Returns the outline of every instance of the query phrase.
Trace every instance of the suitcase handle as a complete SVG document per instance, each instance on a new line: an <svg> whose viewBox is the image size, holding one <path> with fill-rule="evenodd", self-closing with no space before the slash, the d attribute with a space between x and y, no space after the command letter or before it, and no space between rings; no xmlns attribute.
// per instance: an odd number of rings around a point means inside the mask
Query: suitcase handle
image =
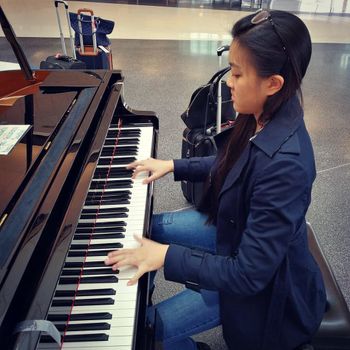
<svg viewBox="0 0 350 350"><path fill-rule="evenodd" d="M57 8L59 3L65 4L64 5L66 10L67 8L68 10L68 5L66 1L60 0L55 0L55 7Z"/></svg>
<svg viewBox="0 0 350 350"><path fill-rule="evenodd" d="M60 35L61 43L62 48L64 55L67 55L67 52L63 34L62 29L58 7L59 4L63 4L65 8L66 16L68 25L70 40L71 47L73 58L76 59L75 47L74 46L70 20L68 12L68 5L66 1L60 0L55 0L54 3L56 10L57 21L58 23Z"/></svg>
<svg viewBox="0 0 350 350"><path fill-rule="evenodd" d="M86 13L90 13L91 16L95 15L94 14L93 10L86 8L82 8L77 10L77 14Z"/></svg>
<svg viewBox="0 0 350 350"><path fill-rule="evenodd" d="M97 30L96 26L94 12L90 9L86 8L82 8L77 10L77 13L78 25L80 33L79 34L80 48L79 50L80 54L85 55L85 51L82 32L82 24L81 13L90 13L91 17L92 41L93 39L93 53L86 53L86 55L96 55L98 54L97 43L96 34Z"/></svg>

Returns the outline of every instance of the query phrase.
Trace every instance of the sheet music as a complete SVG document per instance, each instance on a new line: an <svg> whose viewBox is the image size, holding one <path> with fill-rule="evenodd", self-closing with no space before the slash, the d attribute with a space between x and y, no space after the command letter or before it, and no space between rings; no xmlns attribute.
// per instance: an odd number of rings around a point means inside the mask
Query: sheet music
<svg viewBox="0 0 350 350"><path fill-rule="evenodd" d="M0 61L0 71L15 70L16 70L20 69L20 65L18 63L14 63L2 61Z"/></svg>
<svg viewBox="0 0 350 350"><path fill-rule="evenodd" d="M24 136L31 126L32 125L0 125L0 155L8 155L10 152L14 147L21 139Z"/></svg>

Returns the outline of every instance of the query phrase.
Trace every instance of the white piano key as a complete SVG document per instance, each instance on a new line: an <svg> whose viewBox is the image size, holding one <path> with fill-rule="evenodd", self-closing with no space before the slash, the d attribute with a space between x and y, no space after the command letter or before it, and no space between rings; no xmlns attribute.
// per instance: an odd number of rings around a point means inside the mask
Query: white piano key
<svg viewBox="0 0 350 350"><path fill-rule="evenodd" d="M131 347L133 339L132 336L111 336L108 340L107 342L102 342L104 341L98 342L68 342L64 343L62 349L75 349L79 348L90 349L98 349L98 346L104 346L107 345L102 343L109 343L108 344L108 346L113 347L119 347L114 349L116 350L120 350L119 346L129 346Z"/></svg>

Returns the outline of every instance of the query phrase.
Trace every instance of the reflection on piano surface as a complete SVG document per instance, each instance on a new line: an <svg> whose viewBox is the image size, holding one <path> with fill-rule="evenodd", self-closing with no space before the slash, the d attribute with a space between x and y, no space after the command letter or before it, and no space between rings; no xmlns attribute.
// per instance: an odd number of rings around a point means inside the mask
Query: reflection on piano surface
<svg viewBox="0 0 350 350"><path fill-rule="evenodd" d="M131 182L131 172L124 166L135 159L155 157L158 131L158 118L151 112L130 110L122 99L123 78L120 71L47 71L39 74L43 79L36 84L36 89L14 94L7 90L0 91L0 98L16 94L16 99L0 110L0 124L23 124L31 120L31 131L14 148L8 156L0 156L0 338L1 349L60 349L50 336L37 332L16 332L16 328L22 320L50 320L61 334L62 349L146 349L150 342L145 333L145 312L147 296L147 276L141 279L138 285L127 287L126 282L134 273L132 268L114 272L102 262L109 251L135 245L133 234L146 235L149 228L153 196L153 185L142 185L142 177ZM0 78L13 76L24 81L21 71L0 73Z"/></svg>

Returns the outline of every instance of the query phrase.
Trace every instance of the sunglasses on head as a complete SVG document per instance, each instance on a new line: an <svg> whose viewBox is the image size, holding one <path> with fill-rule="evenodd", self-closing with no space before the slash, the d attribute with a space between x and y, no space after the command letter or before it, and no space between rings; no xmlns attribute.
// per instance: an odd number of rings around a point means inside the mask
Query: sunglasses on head
<svg viewBox="0 0 350 350"><path fill-rule="evenodd" d="M284 41L282 37L278 31L269 11L267 10L259 9L251 20L251 24L256 25L258 25L267 21L270 23L275 33L279 39L282 45L282 47L288 59L289 60L290 60L290 56L289 56L287 48Z"/></svg>

